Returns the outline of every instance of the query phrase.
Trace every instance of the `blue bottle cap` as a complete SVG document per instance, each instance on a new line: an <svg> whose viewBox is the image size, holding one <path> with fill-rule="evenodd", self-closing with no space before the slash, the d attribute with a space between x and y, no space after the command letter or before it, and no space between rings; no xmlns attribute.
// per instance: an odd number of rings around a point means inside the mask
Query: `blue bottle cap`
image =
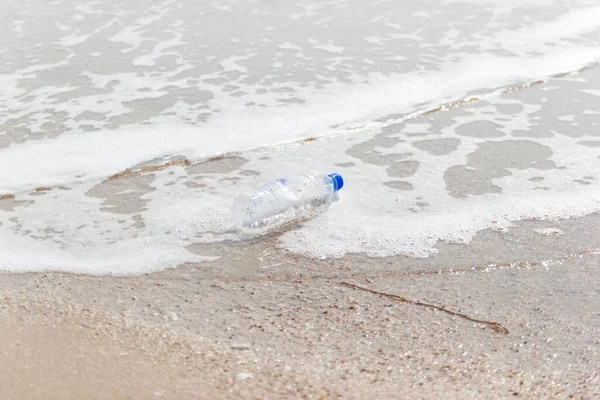
<svg viewBox="0 0 600 400"><path fill-rule="evenodd" d="M344 180L343 180L342 176L337 173L332 173L327 175L332 179L333 186L334 188L334 192L336 192L342 188L344 184Z"/></svg>

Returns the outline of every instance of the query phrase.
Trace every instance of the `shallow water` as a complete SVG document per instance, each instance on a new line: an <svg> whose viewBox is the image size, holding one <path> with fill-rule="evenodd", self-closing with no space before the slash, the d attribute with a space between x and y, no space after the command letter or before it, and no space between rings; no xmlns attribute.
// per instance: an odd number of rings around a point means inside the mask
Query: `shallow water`
<svg viewBox="0 0 600 400"><path fill-rule="evenodd" d="M229 232L229 209L235 193L277 177L311 170L341 173L347 180L340 199L327 213L282 234L277 245L293 252L315 257L340 257L352 252L375 256L435 254L437 242L465 243L482 228L508 229L512 221L529 218L551 219L583 215L600 210L598 189L600 145L600 8L592 2L541 1L533 5L494 1L374 3L366 7L360 2L306 2L301 5L270 3L201 3L186 1L138 4L113 1L4 4L0 10L6 21L0 28L0 255L0 269L16 271L48 269L90 273L140 273L209 258L188 250L192 245L240 238Z"/></svg>

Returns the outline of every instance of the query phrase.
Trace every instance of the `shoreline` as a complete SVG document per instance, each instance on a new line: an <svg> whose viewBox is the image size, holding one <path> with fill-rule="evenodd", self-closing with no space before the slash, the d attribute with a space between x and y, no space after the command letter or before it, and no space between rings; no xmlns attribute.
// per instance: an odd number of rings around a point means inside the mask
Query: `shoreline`
<svg viewBox="0 0 600 400"><path fill-rule="evenodd" d="M579 219L555 221L522 221L505 232L489 230L480 232L469 245L439 244L440 255L426 259L378 259L356 256L338 260L312 260L290 255L265 241L246 246L214 249L224 255L219 261L130 277L92 276L54 273L0 274L0 288L3 294L0 306L4 322L0 332L0 353L13 361L0 367L0 392L9 394L9 398L69 399L69 393L88 393L90 398L324 398L405 397L486 398L591 398L600 393L600 333L599 256L600 238L593 235L600 216L595 214ZM508 335L465 318L346 286L344 282L434 305L481 320L497 322L509 331ZM534 231L545 228L559 229L564 234L544 236Z"/></svg>

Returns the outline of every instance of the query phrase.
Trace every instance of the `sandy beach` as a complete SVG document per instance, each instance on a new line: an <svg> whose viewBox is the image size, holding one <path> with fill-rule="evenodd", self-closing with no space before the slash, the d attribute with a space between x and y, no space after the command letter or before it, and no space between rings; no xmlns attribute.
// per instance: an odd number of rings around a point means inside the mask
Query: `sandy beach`
<svg viewBox="0 0 600 400"><path fill-rule="evenodd" d="M0 400L111 399L599 399L600 388L600 6L589 0L526 2L463 0L388 2L336 1L254 2L171 0L143 2L68 0L57 2L1 2L0 42ZM231 207L237 195L272 180L304 173L342 174L345 184L336 196L323 186L319 196L337 199L327 210L267 231L249 233L240 228ZM290 203L283 195L265 206L263 217Z"/></svg>
<svg viewBox="0 0 600 400"><path fill-rule="evenodd" d="M287 255L266 241L230 249L229 256L213 263L183 266L163 272L133 277L83 276L56 273L4 274L0 277L2 317L0 352L4 361L0 365L0 391L5 399L117 398L121 399L304 398L464 398L592 399L600 395L600 280L597 271L600 261L600 241L594 233L600 221L599 214L584 218L551 222L523 221L507 232L484 230L468 245L442 245L438 258L419 260L403 258L373 259L358 257L323 262ZM347 283L439 307L474 318L500 324L509 333L444 311L349 287ZM534 230L552 227L564 234L539 235Z"/></svg>

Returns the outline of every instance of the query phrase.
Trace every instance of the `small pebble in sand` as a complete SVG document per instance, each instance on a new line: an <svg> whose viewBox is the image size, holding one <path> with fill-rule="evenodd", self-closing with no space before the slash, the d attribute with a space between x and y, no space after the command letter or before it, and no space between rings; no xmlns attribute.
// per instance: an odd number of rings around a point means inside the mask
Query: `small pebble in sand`
<svg viewBox="0 0 600 400"><path fill-rule="evenodd" d="M249 379L253 377L252 373L246 372L241 372L237 374L235 378L238 381L243 381Z"/></svg>
<svg viewBox="0 0 600 400"><path fill-rule="evenodd" d="M249 350L250 348L250 344L244 343L239 343L231 345L231 349L236 350Z"/></svg>
<svg viewBox="0 0 600 400"><path fill-rule="evenodd" d="M167 319L171 321L175 321L178 320L179 317L178 316L175 312L169 311L165 313L165 315Z"/></svg>
<svg viewBox="0 0 600 400"><path fill-rule="evenodd" d="M535 229L534 231L539 234L545 236L559 236L563 234L563 231L557 228L544 228L542 229Z"/></svg>

